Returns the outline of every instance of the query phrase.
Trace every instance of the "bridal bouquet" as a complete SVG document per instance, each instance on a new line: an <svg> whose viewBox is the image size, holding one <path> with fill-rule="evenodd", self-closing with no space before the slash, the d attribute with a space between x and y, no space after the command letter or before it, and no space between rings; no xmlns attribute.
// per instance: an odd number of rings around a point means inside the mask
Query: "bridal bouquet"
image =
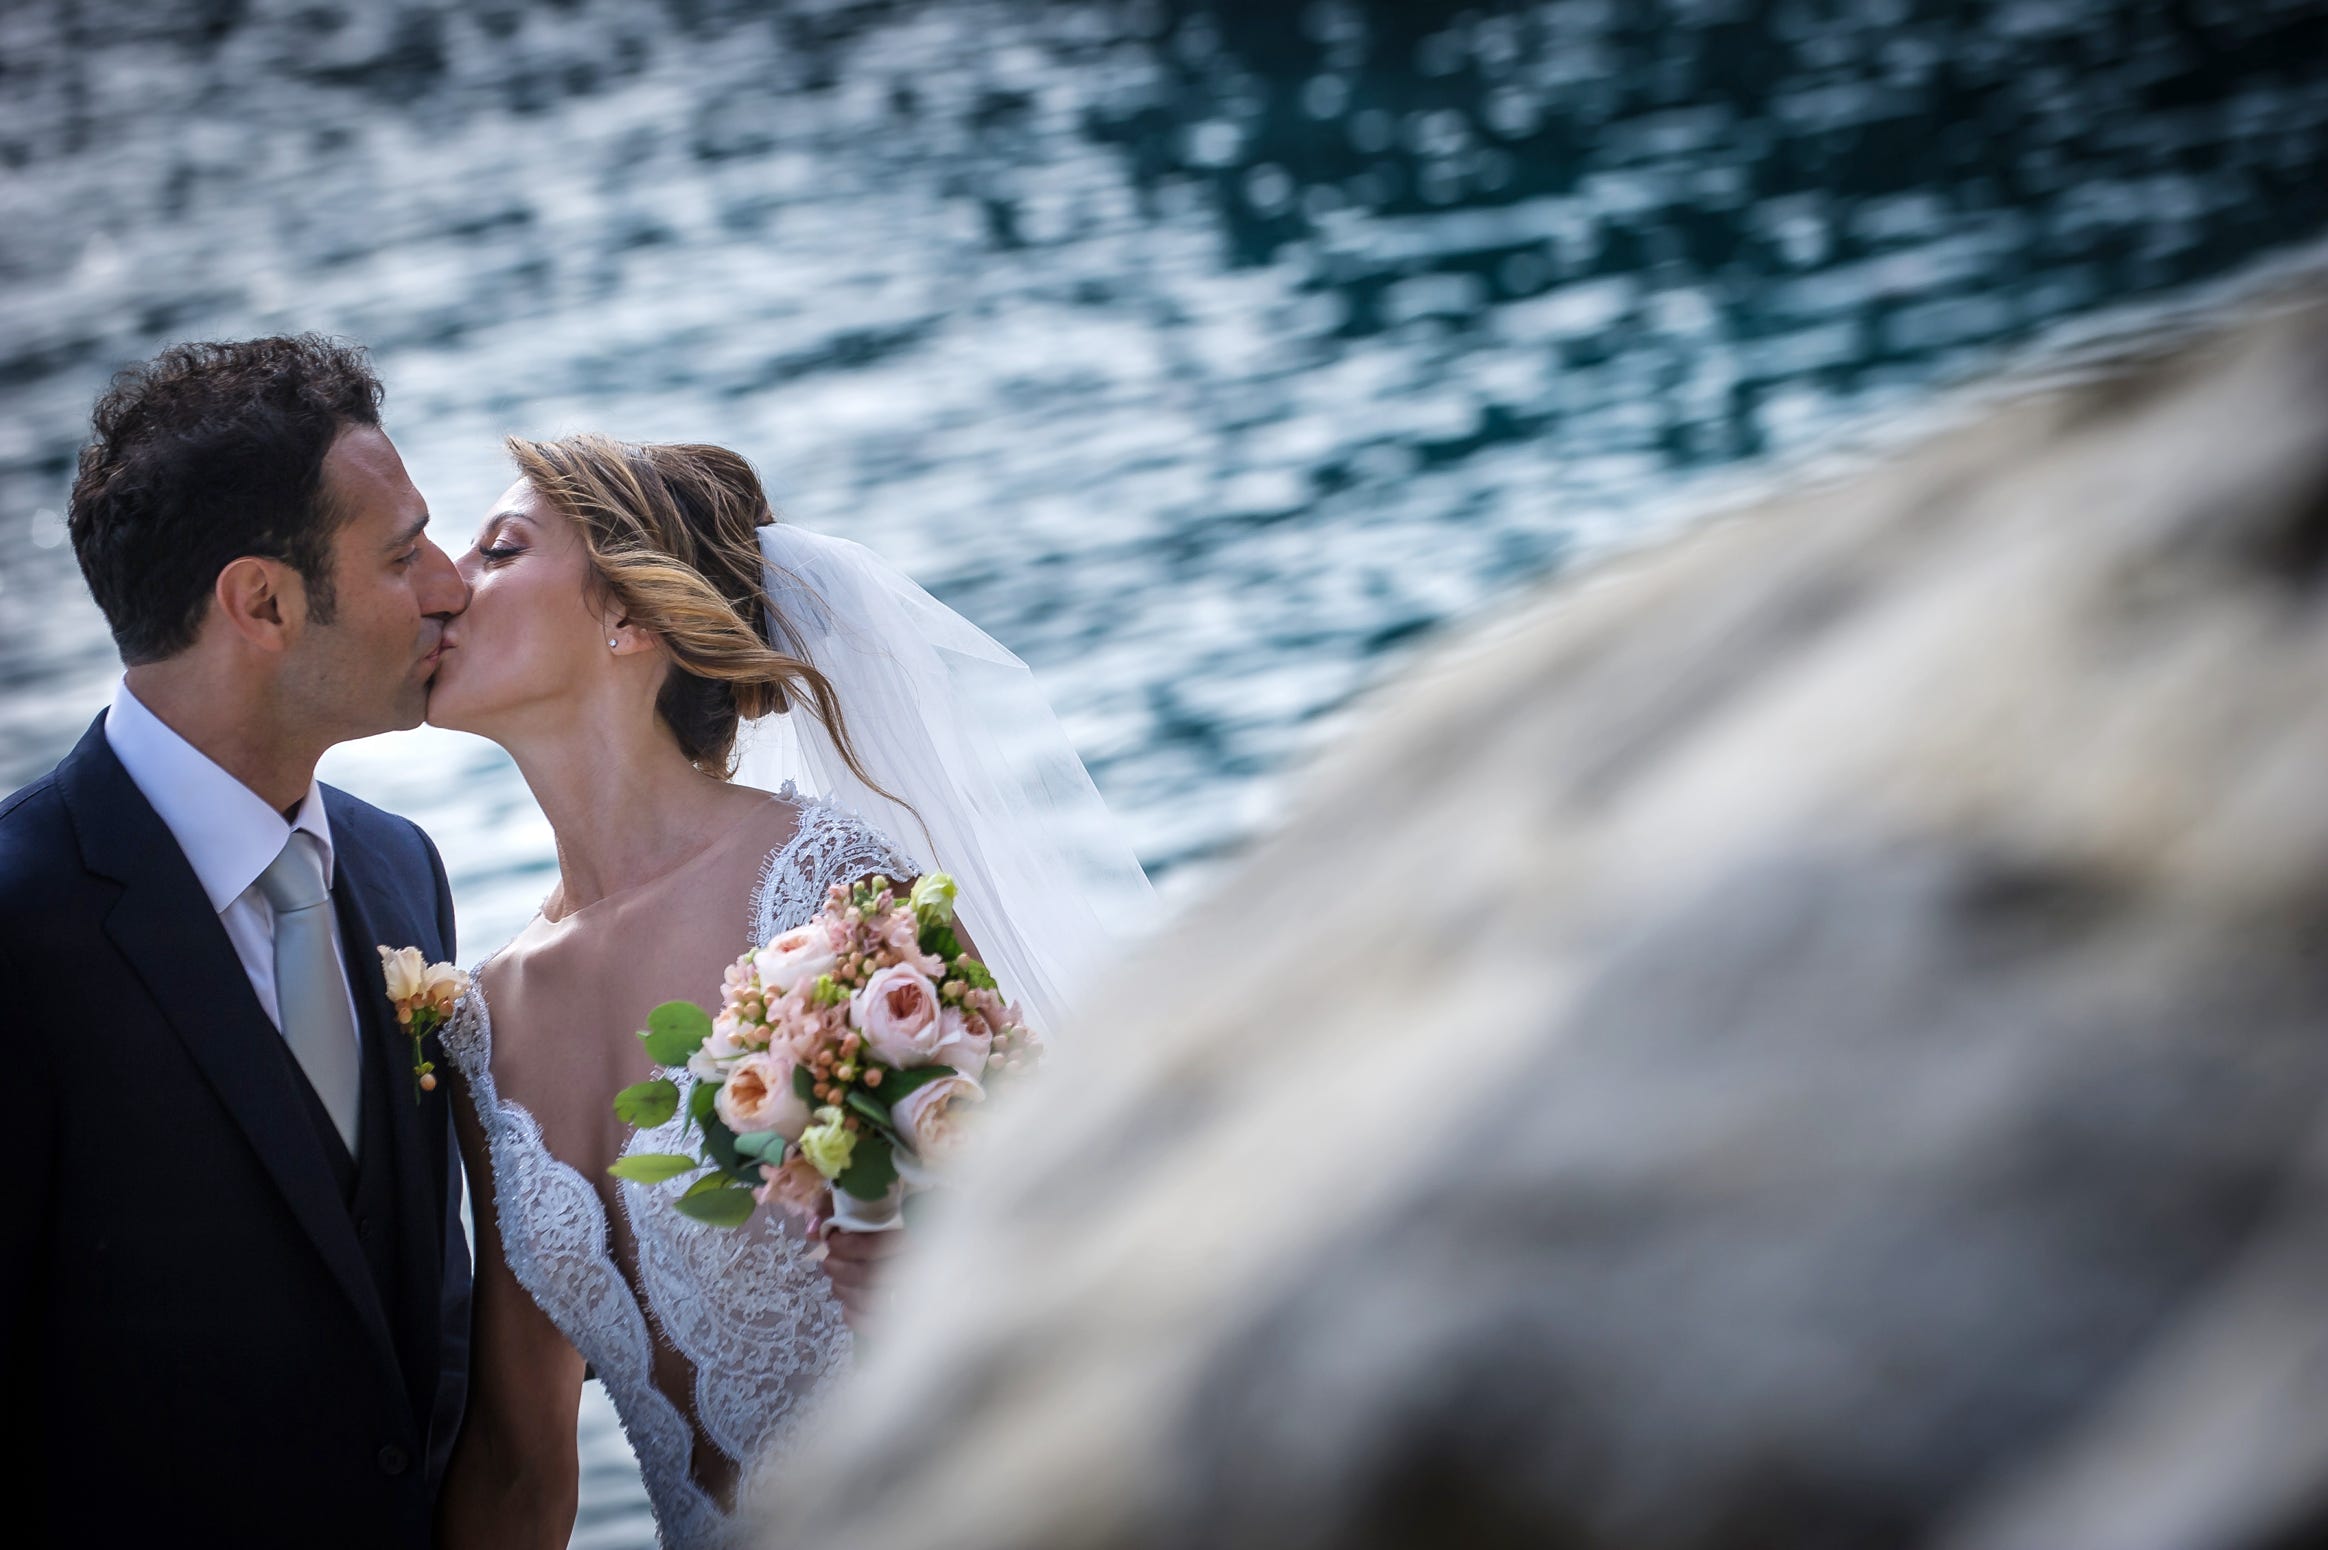
<svg viewBox="0 0 2328 1550"><path fill-rule="evenodd" d="M685 1066L696 1080L686 1099L688 1130L701 1137L696 1151L626 1155L609 1170L620 1178L655 1184L703 1170L674 1205L692 1218L731 1228L748 1220L756 1204L773 1204L815 1230L826 1222L868 1230L894 1224L906 1190L922 1187L960 1141L962 1118L1000 1072L1021 1070L1040 1055L1039 1043L981 962L963 950L954 921L955 883L943 873L930 873L900 892L886 877L833 889L820 916L747 953L726 971L718 1015L681 1000L656 1007L640 1037L658 1066ZM679 1112L679 1084L659 1076L618 1093L615 1111L629 1125L660 1126Z"/></svg>

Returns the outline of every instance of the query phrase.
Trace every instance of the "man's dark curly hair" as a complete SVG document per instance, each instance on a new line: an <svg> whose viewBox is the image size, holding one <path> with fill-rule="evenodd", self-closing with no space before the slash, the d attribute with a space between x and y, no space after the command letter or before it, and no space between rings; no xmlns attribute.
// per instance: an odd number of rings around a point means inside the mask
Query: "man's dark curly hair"
<svg viewBox="0 0 2328 1550"><path fill-rule="evenodd" d="M255 556L291 564L306 582L311 616L328 624L335 609L330 569L332 536L344 518L323 495L322 464L337 435L351 425L378 427L382 389L362 347L312 334L241 341L184 343L119 373L94 408L92 440L82 450L69 508L69 531L81 570L128 665L164 660L192 645L222 569L237 558Z"/></svg>

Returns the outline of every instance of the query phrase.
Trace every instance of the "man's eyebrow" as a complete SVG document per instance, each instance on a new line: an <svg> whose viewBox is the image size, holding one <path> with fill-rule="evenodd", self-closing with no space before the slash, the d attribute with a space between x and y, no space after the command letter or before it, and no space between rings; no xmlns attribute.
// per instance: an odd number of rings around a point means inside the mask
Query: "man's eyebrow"
<svg viewBox="0 0 2328 1550"><path fill-rule="evenodd" d="M425 512L416 522L393 537L385 547L392 549L400 549L415 542L426 528L430 519Z"/></svg>

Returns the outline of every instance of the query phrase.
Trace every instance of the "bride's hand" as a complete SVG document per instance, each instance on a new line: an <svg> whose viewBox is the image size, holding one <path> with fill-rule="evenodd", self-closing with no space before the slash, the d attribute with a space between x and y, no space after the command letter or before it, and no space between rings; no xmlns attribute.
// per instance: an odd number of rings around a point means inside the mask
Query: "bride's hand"
<svg viewBox="0 0 2328 1550"><path fill-rule="evenodd" d="M825 1255L824 1268L852 1329L860 1329L874 1304L873 1289L881 1277L883 1264L903 1251L903 1231L861 1232L829 1227L824 1233Z"/></svg>

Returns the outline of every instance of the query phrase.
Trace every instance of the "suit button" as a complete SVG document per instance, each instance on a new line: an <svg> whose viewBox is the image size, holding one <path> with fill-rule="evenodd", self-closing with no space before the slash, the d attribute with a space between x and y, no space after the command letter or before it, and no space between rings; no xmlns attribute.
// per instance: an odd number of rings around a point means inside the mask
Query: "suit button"
<svg viewBox="0 0 2328 1550"><path fill-rule="evenodd" d="M379 1449L377 1463L383 1474L393 1477L401 1475L409 1466L409 1457L406 1451L398 1445L390 1444Z"/></svg>
<svg viewBox="0 0 2328 1550"><path fill-rule="evenodd" d="M375 1227L373 1220L367 1215L358 1218L357 1228L360 1239L368 1243L373 1239Z"/></svg>

